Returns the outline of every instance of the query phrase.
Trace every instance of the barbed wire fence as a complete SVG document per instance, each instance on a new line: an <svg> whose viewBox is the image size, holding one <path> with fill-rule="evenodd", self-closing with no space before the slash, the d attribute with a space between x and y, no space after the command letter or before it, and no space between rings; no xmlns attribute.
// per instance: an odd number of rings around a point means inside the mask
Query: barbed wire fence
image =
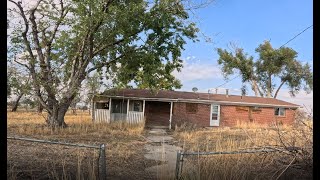
<svg viewBox="0 0 320 180"><path fill-rule="evenodd" d="M80 144L46 140L34 139L22 137L7 137L7 179L82 179L93 179L106 180L106 165L105 144L96 145Z"/></svg>

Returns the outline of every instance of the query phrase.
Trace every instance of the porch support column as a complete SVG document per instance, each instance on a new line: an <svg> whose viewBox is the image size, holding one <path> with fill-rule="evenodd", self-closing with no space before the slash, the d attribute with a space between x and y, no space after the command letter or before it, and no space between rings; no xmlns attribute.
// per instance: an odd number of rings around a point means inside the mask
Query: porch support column
<svg viewBox="0 0 320 180"><path fill-rule="evenodd" d="M95 114L94 113L95 109L94 105L95 105L93 98L91 100L91 108L90 112L91 110L90 114L91 113L92 120L94 123L95 119Z"/></svg>
<svg viewBox="0 0 320 180"><path fill-rule="evenodd" d="M109 99L109 122L111 123L112 120L111 115L111 103L112 99L110 97Z"/></svg>
<svg viewBox="0 0 320 180"><path fill-rule="evenodd" d="M127 105L127 113L126 117L127 117L126 121L129 122L129 104L130 100L128 98Z"/></svg>
<svg viewBox="0 0 320 180"><path fill-rule="evenodd" d="M170 106L171 104L170 109L170 114L169 125L169 129L171 129L172 121L172 116L173 106L173 102L170 102Z"/></svg>
<svg viewBox="0 0 320 180"><path fill-rule="evenodd" d="M144 118L145 108L145 100L143 100L143 106L142 113L143 111L143 116Z"/></svg>

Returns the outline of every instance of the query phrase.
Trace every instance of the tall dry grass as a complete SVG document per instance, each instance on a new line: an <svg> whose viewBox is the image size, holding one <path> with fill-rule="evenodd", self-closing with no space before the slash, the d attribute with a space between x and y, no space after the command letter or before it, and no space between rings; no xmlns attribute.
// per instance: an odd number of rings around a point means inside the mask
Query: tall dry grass
<svg viewBox="0 0 320 180"><path fill-rule="evenodd" d="M7 179L62 179L66 180L71 179L95 179L98 172L97 163L98 154L96 150L80 148L69 147L57 145L41 144L30 142L8 140L7 165Z"/></svg>
<svg viewBox="0 0 320 180"><path fill-rule="evenodd" d="M69 111L65 117L65 121L68 126L65 128L58 128L54 130L45 124L46 113L39 114L36 112L28 112L19 110L18 112L7 112L7 124L8 136L14 136L48 140L84 144L89 144L98 145L103 143L106 144L106 155L108 171L108 177L116 177L122 173L119 177L126 177L130 176L137 177L146 177L142 171L137 170L143 168L145 163L153 164L143 158L143 146L146 142L142 136L144 133L144 124L132 125L120 122L111 124L97 123L93 123L88 112L78 111L76 116ZM97 174L93 169L96 168L96 162L97 158L89 155L86 149L78 149L81 151L66 152L66 149L60 146L60 149L52 150L54 145L46 145L46 150L40 152L36 151L40 144L34 143L31 145L26 145L8 140L8 155L7 175L8 179L21 179L21 172L27 175L28 179L32 179L32 177L40 177L42 172L35 167L42 167L43 174L46 178L55 179L90 179ZM19 152L13 153L15 149ZM67 158L73 156L72 160ZM122 172L126 169L126 174ZM25 153L20 153L24 151L28 151ZM74 150L78 148L70 148ZM31 147L35 150L30 150Z"/></svg>
<svg viewBox="0 0 320 180"><path fill-rule="evenodd" d="M204 129L184 128L187 130L179 129L179 132L175 132L174 136L180 141L177 143L183 147L183 151L202 152L219 152L234 151L250 149L259 149L264 147L268 147L276 151L275 152L267 153L242 154L196 156L186 156L184 159L181 179L312 179L312 160L313 134L312 121L302 121L292 126L280 126L268 127L255 124L250 124L238 126L234 128L218 128L208 130ZM297 149L292 147L300 147Z"/></svg>
<svg viewBox="0 0 320 180"><path fill-rule="evenodd" d="M130 125L126 123L122 122L117 122L109 124L103 123L93 123L91 117L88 112L78 112L76 116L70 112L67 113L65 117L65 121L68 126L65 128L61 128L53 129L45 125L46 113L26 112L7 112L8 134L14 134L28 136L38 136L40 135L44 137L47 136L60 136L61 138L65 138L69 136L75 136L84 137L87 135L96 136L99 138L103 137L106 134L110 135L119 136L134 137L139 136L143 133L144 129L144 124Z"/></svg>

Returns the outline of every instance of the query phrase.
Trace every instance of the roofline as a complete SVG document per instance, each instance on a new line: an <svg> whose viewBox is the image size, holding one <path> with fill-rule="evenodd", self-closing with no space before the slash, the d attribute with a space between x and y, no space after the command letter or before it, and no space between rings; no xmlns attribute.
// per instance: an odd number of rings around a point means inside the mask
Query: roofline
<svg viewBox="0 0 320 180"><path fill-rule="evenodd" d="M221 101L209 100L191 99L179 99L161 98L149 98L137 97L119 96L101 95L97 95L97 94L93 96L101 96L113 98L122 98L133 99L146 100L157 101L161 101L172 102L170 101L177 102L195 102L210 103L215 103L227 105L253 105L267 107L282 107L295 108L299 108L302 106L286 105L278 105L272 104L254 103L239 102L225 101Z"/></svg>

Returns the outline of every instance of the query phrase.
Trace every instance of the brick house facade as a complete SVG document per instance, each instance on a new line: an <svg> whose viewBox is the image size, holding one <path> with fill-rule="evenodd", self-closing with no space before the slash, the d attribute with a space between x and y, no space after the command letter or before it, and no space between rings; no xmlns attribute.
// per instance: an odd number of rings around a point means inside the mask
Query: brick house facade
<svg viewBox="0 0 320 180"><path fill-rule="evenodd" d="M199 127L207 127L211 126L224 127L231 127L239 124L252 123L267 125L276 123L291 125L294 123L295 110L300 107L298 105L272 98L266 98L247 96L241 96L203 93L168 91L161 90L155 93L148 90L134 89L122 89L118 90L109 90L102 94L95 96L93 100L93 107L101 107L101 100L111 106L110 109L106 108L104 113L102 113L105 117L94 117L95 111L93 108L93 120L100 119L106 119L107 122L111 122L113 117L120 117L124 120L132 122L136 122L144 119L146 126L162 126L171 128L186 122L195 124ZM119 114L119 111L111 112L117 107L121 107L124 111ZM101 114L101 109L97 109Z"/></svg>

